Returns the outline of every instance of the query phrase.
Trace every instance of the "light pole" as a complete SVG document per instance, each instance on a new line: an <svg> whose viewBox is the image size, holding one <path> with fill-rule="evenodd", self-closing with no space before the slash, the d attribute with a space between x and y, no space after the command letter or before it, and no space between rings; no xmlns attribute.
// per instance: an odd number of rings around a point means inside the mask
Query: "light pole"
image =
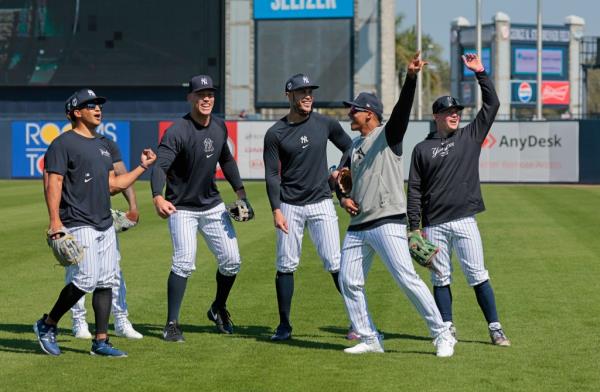
<svg viewBox="0 0 600 392"><path fill-rule="evenodd" d="M420 52L422 51L422 36L421 29L422 31L421 22L421 0L416 0L416 17L417 51ZM423 86L422 77L417 77L417 105L416 120L422 120L422 98Z"/></svg>
<svg viewBox="0 0 600 392"><path fill-rule="evenodd" d="M542 28L542 0L537 0L537 67L537 86L536 93L537 91L536 110L536 120L543 121L542 112L543 99L542 94Z"/></svg>
<svg viewBox="0 0 600 392"><path fill-rule="evenodd" d="M479 58L483 64L482 53L482 47L481 49L482 41L482 35L481 28L482 30L481 21L481 0L476 0L476 51ZM476 96L476 103L475 112L477 112L482 105L482 101L481 92L479 88L475 88Z"/></svg>

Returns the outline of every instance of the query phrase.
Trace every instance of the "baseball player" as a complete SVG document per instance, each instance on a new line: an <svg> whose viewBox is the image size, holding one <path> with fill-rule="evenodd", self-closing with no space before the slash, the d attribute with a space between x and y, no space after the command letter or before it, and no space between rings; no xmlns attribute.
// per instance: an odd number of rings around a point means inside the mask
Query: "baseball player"
<svg viewBox="0 0 600 392"><path fill-rule="evenodd" d="M456 340L442 320L431 293L414 269L409 252L407 241L405 196L403 186L402 141L407 128L415 90L417 74L425 64L417 53L408 66L408 73L399 98L387 123L382 125L383 105L377 97L370 93L361 93L352 101L343 103L348 107L352 130L360 132L360 136L354 139L348 159L341 166L350 167L352 180L352 189L340 198L340 203L352 217L342 246L340 283L347 311L353 326L361 337L361 342L343 351L352 354L361 354L371 352L380 353L384 352L383 344L367 308L365 292L365 280L377 252L396 282L405 293L426 323L436 346L437 356L448 357L453 355Z"/></svg>
<svg viewBox="0 0 600 392"><path fill-rule="evenodd" d="M126 300L126 287L121 268L119 263L118 279L117 283L112 290L112 305L111 309L114 317L115 335L125 337L131 339L140 339L144 336L134 329L128 318L128 308ZM85 295L72 308L72 330L74 337L82 339L92 339L86 319ZM106 139L113 162L113 166L116 176L127 173L127 170L122 160L121 153L116 143L110 139ZM122 192L128 204L130 216L134 217L136 222L139 218L134 187L129 187ZM70 283L72 277L69 275L73 270L67 268L65 278L66 284ZM102 135L96 134L96 137L103 138ZM120 250L118 257L120 263ZM71 114L67 112L67 117ZM117 239L117 248L118 246L118 237Z"/></svg>
<svg viewBox="0 0 600 392"><path fill-rule="evenodd" d="M207 313L208 319L214 322L219 332L229 334L233 333L233 326L226 306L226 302L240 268L240 257L236 235L231 221L215 183L215 170L218 163L239 199L245 199L246 195L236 163L227 144L227 131L224 121L211 115L215 101L215 88L209 75L199 75L191 78L187 99L191 107L190 112L177 121L166 131L158 148L158 162L152 173L151 183L154 205L159 216L168 220L173 246L172 266L168 281L168 308L167 321L162 337L169 342L183 342L184 338L179 322L179 316L188 278L195 269L197 242L197 232L201 233L208 247L217 259L218 269L216 273L217 286L215 299ZM166 194L162 195L166 182Z"/></svg>
<svg viewBox="0 0 600 392"><path fill-rule="evenodd" d="M294 288L294 273L299 265L304 227L308 225L308 231L326 270L330 273L339 292L338 277L340 264L340 246L338 220L331 197L331 190L328 183L329 176L326 155L327 140L330 140L342 153L351 146L351 139L343 130L338 122L313 111L313 93L319 86L315 84L305 74L296 74L289 78L285 85L285 92L289 102L289 113L273 125L267 132L264 139L264 155L266 187L273 214L277 238L276 253L276 288L280 322L271 340L276 341L287 340L291 338L290 310Z"/></svg>
<svg viewBox="0 0 600 392"><path fill-rule="evenodd" d="M93 305L95 316L96 331L90 354L124 358L127 354L115 348L109 343L107 332L112 293L112 288L116 283L118 271L118 252L110 208L110 194L122 191L130 186L157 158L152 150L146 148L141 155L140 165L130 172L119 176L115 175L111 153L105 138L97 137L95 130L102 120L102 105L107 99L97 96L90 88L76 91L66 102L66 110L73 119L75 125L71 131L63 133L52 142L45 156L45 169L48 174L44 189L49 216L49 235L67 229L84 248L83 257L80 263L69 266L71 281L64 287L51 311L36 322L33 327L43 352L52 355L60 355L61 351L56 341L57 324L63 315L87 292L93 292Z"/></svg>
<svg viewBox="0 0 600 392"><path fill-rule="evenodd" d="M493 85L477 55L469 54L462 57L466 67L474 71L482 92L483 104L475 119L463 128L459 128L460 114L463 108L455 98L443 95L433 103L433 114L437 130L429 134L426 139L415 147L412 156L408 187L408 213L411 230L418 230L422 220L423 234L440 249L433 263L438 272L431 275L436 303L445 322L455 331L452 314L452 295L450 287L452 276L451 252L455 249L462 270L469 285L473 287L480 307L487 321L492 344L509 347L510 342L505 335L498 318L494 294L484 262L482 242L474 215L485 210L481 194L478 163L482 144L491 127L500 104Z"/></svg>

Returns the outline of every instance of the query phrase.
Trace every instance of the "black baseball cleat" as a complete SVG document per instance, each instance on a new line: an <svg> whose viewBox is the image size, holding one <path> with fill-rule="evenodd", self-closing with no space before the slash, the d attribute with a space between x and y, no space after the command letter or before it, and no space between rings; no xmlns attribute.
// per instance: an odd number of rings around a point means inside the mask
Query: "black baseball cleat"
<svg viewBox="0 0 600 392"><path fill-rule="evenodd" d="M218 331L224 334L233 334L233 324L230 317L230 314L226 308L216 309L215 307L211 306L207 312L207 316L209 320L214 322Z"/></svg>
<svg viewBox="0 0 600 392"><path fill-rule="evenodd" d="M271 341L279 341L290 340L292 337L292 328L288 326L288 327L280 325L279 325L276 330L274 334L270 337Z"/></svg>
<svg viewBox="0 0 600 392"><path fill-rule="evenodd" d="M163 331L163 340L171 342L184 342L185 340L181 329L179 325L175 320L168 322Z"/></svg>

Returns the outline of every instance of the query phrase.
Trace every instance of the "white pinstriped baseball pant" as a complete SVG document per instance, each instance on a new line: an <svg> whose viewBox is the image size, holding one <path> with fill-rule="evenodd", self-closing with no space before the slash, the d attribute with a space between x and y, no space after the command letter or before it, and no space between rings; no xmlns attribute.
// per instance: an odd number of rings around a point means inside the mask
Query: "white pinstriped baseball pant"
<svg viewBox="0 0 600 392"><path fill-rule="evenodd" d="M118 266L118 279L116 280L117 284L112 287L112 307L111 311L115 319L124 318L128 318L128 309L126 301L126 287L121 268ZM72 319L75 321L85 321L87 311L85 307L85 295L80 298L80 300L71 308L72 314ZM68 284L73 280L71 275L73 270L65 267L65 283ZM120 251L117 249L119 263L120 265ZM118 249L118 235L117 237L117 247Z"/></svg>
<svg viewBox="0 0 600 392"><path fill-rule="evenodd" d="M168 221L173 245L172 272L179 276L188 278L195 269L197 246L197 232L201 233L209 249L216 258L219 270L223 275L230 276L236 275L240 271L241 260L235 231L230 218L223 202L213 208L205 211L178 210L169 217Z"/></svg>
<svg viewBox="0 0 600 392"><path fill-rule="evenodd" d="M75 237L84 248L84 254L83 259L79 264L70 266L68 268L67 274L74 285L81 290L87 293L93 292L97 288L113 288L117 283L119 267L118 261L119 255L116 239L116 233L112 225L106 231L100 231L88 226L69 228L69 232Z"/></svg>
<svg viewBox="0 0 600 392"><path fill-rule="evenodd" d="M390 223L372 229L361 231L348 231L342 245L341 264L339 279L347 311L355 331L360 334L362 340L369 343L377 339L377 330L368 311L365 292L365 281L372 264L374 254L378 254L396 282L406 295L426 323L432 338L448 329L444 324L431 293L426 285L415 271L408 249L406 229L406 225Z"/></svg>
<svg viewBox="0 0 600 392"><path fill-rule="evenodd" d="M482 241L475 218L472 216L441 224L426 227L422 229L428 240L441 248L433 261L440 274L431 273L431 280L434 285L439 287L448 285L452 283L452 276L453 269L451 261L452 250L455 249L459 263L469 285L474 286L483 282L489 279L489 274L485 267Z"/></svg>
<svg viewBox="0 0 600 392"><path fill-rule="evenodd" d="M277 236L277 252L276 267L279 272L286 273L294 272L298 267L300 260L305 224L307 226L309 234L323 263L324 269L332 273L340 270L340 240L337 214L331 199L326 199L319 202L300 206L282 203L280 208L288 224L288 235L278 229L276 230Z"/></svg>

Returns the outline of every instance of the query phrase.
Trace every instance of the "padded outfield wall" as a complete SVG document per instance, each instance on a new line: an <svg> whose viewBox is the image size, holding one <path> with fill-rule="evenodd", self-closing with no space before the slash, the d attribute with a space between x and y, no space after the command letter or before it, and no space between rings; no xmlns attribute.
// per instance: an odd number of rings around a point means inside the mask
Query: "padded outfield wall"
<svg viewBox="0 0 600 392"><path fill-rule="evenodd" d="M573 183L600 184L600 162L597 158L597 153L600 149L600 121L583 121L527 122L496 122L484 142L480 162L481 179L485 182ZM51 141L70 127L64 120L56 118L25 118L13 121L0 118L0 178L37 178L41 176L43 161L42 157ZM117 142L121 148L124 161L128 167L137 164L141 150L147 146L155 149L161 135L168 127L172 120L130 120L117 118L104 121L99 128L100 132ZM227 121L229 133L229 145L237 161L243 178L260 180L264 178L264 167L262 157L264 136L273 121ZM411 122L404 141L404 172L407 179L410 157L414 146L425 137L430 128L430 122ZM328 147L328 160L330 165L337 164L342 154L330 143ZM343 128L354 138L357 134L350 131L349 122L342 122ZM223 177L218 169L217 176Z"/></svg>

